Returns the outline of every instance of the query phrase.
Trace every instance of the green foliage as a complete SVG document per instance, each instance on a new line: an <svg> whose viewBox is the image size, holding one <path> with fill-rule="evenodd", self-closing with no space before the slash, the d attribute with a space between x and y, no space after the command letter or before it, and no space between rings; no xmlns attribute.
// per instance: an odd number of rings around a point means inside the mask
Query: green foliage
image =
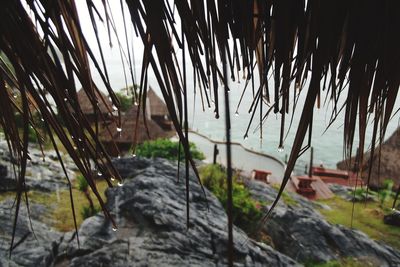
<svg viewBox="0 0 400 267"><path fill-rule="evenodd" d="M319 209L320 213L332 224L339 224L359 230L365 233L370 237L376 240L384 241L386 243L396 248L400 249L400 228L398 227L384 224L383 219L384 215L391 212L391 201L385 202L383 207L380 207L378 202L353 202L345 200L339 197L335 197L330 199L320 200L318 202L328 205L331 209ZM354 204L354 214L352 217L353 208Z"/></svg>
<svg viewBox="0 0 400 267"><path fill-rule="evenodd" d="M354 191L350 193L353 196L354 200L354 201L359 202L367 200L368 201L376 201L377 199L377 194L376 192L369 189L367 193L367 187L360 187L362 188L358 188Z"/></svg>
<svg viewBox="0 0 400 267"><path fill-rule="evenodd" d="M136 151L135 150L136 155L144 157L151 158L157 157L164 158L171 160L177 160L179 151L179 143L175 141L172 141L168 139L158 139L153 141L147 141L137 146ZM193 158L196 159L202 160L205 158L204 154L197 149L194 143L190 143L190 151ZM184 155L183 149L181 149L181 159Z"/></svg>
<svg viewBox="0 0 400 267"><path fill-rule="evenodd" d="M35 129L30 126L28 128L28 139L30 143L37 143L38 141L38 137L36 132Z"/></svg>
<svg viewBox="0 0 400 267"><path fill-rule="evenodd" d="M334 260L323 263L311 263L313 262L307 263L304 265L307 267L357 267L372 266L367 263L369 262L365 262L358 259L350 258L346 258L344 259L338 260Z"/></svg>
<svg viewBox="0 0 400 267"><path fill-rule="evenodd" d="M50 193L46 193L39 191L32 190L28 192L28 196L31 203L40 204L46 206L46 211L43 215L44 218L48 219L49 225L60 231L64 232L73 231L74 229L74 224L70 201L70 193L68 189L60 189L58 193L55 191ZM79 190L78 189L78 178L72 184L73 187L72 192L74 201L74 205L76 213L76 219L78 228L85 218L84 216L91 216L102 210L99 204L96 200L94 206L95 212L88 211L84 211L84 209L90 209L90 205L88 203L87 195ZM96 186L103 200L106 200L105 191L108 187L107 181L96 181ZM7 198L11 198L16 194L9 192L11 193L4 193L0 195L0 200ZM89 193L92 190L88 189Z"/></svg>
<svg viewBox="0 0 400 267"><path fill-rule="evenodd" d="M381 208L384 204L393 194L393 193L392 189L394 184L392 180L388 179L385 179L383 184L383 188L382 189L378 191L378 196Z"/></svg>
<svg viewBox="0 0 400 267"><path fill-rule="evenodd" d="M285 191L283 191L281 195L281 199L283 200L286 205L291 206L299 206L299 203L294 199ZM278 184L272 184L272 187L278 191L279 191L280 187L280 185Z"/></svg>
<svg viewBox="0 0 400 267"><path fill-rule="evenodd" d="M233 221L235 225L248 232L251 232L256 226L258 222L262 217L263 214L261 209L263 204L257 201L252 198L248 189L243 184L238 181L236 174L233 178ZM226 210L227 202L227 185L225 171L220 165L208 165L200 169L200 177L203 184L208 189L217 197Z"/></svg>
<svg viewBox="0 0 400 267"><path fill-rule="evenodd" d="M39 112L33 112L32 117L35 129L31 124L29 124L28 129L28 139L30 143L38 143L38 136L36 130L40 134L38 135L43 137L47 130L45 127L45 122L41 120L41 116L40 116ZM22 133L25 126L25 124L22 116L20 112L15 112L14 115L14 120L22 138Z"/></svg>
<svg viewBox="0 0 400 267"><path fill-rule="evenodd" d="M120 110L124 112L128 111L130 107L132 107L133 102L132 97L126 95L126 93L120 92L115 92L116 95L119 100L120 104Z"/></svg>
<svg viewBox="0 0 400 267"><path fill-rule="evenodd" d="M95 207L93 210L90 206L83 206L81 210L81 215L83 219L83 220L95 215L101 210L99 207Z"/></svg>
<svg viewBox="0 0 400 267"><path fill-rule="evenodd" d="M87 191L89 186L87 181L82 174L78 174L80 175L77 175L76 180L77 178L77 187L79 191L83 192Z"/></svg>

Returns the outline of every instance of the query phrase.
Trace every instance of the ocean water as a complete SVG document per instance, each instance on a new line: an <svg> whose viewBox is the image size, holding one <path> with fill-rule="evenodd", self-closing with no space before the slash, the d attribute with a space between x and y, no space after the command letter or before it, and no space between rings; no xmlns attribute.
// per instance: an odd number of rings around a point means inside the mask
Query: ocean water
<svg viewBox="0 0 400 267"><path fill-rule="evenodd" d="M238 110L238 115L234 114L239 101L240 95L243 89L243 84L231 83L230 100L232 128L231 132L232 140L241 143L248 148L274 156L284 161L288 158L296 132L297 126L301 115L306 91L302 92L298 102L296 110L293 117L293 123L289 129L290 115L286 117L284 150L278 149L281 123L280 114L275 115L272 111L266 120L262 125L262 140L259 128L259 111L257 111L249 131L248 138L244 138L245 134L251 115L248 111L251 105L253 95L250 88L246 90L250 91L246 93ZM310 145L314 148L314 165L323 165L330 168L336 168L336 162L343 160L343 131L344 113L340 114L332 125L327 129L330 119L332 107L328 104L319 109L315 108L314 115L312 140ZM192 107L190 127L191 128L212 138L218 140L224 140L225 136L225 125L223 112L224 106L220 105L221 113L220 119L215 119L214 111L207 108L203 111L200 102L198 101L193 109ZM309 165L310 149L297 160L295 171L299 174L304 173L307 163ZM399 116L394 116L389 125L386 135L386 139L398 128ZM370 122L367 130L365 150L369 148L372 135L372 126ZM359 139L356 135L354 146L355 146L353 154L355 154ZM263 114L265 114L267 107L263 106ZM223 99L222 94L219 99ZM305 141L304 146L307 141L307 136ZM197 95L197 100L200 100Z"/></svg>

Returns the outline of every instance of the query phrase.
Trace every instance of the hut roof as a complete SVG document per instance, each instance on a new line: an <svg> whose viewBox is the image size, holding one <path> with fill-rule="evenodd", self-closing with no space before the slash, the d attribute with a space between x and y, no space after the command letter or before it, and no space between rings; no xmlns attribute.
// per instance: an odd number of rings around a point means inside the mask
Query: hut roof
<svg viewBox="0 0 400 267"><path fill-rule="evenodd" d="M144 112L140 111L136 136L135 136L136 124L137 112L138 106L133 106L125 113L121 126L122 131L120 132L117 131L117 125L116 121L112 122L107 126L110 131L110 133L106 128L101 131L99 139L104 142L110 142L114 140L115 143L133 143L136 137L136 142L141 143L147 140L153 140L159 138L166 138L172 135L168 132L167 132L162 129L152 120L146 118L147 130L146 128L145 121L143 117L143 113Z"/></svg>
<svg viewBox="0 0 400 267"><path fill-rule="evenodd" d="M93 114L94 112L93 106L90 100L85 91L85 90L81 89L77 92L77 96L79 104L83 113L86 114ZM96 89L95 94L99 102L99 109L103 114L112 112L112 103L109 99L105 94L98 90L97 91Z"/></svg>
<svg viewBox="0 0 400 267"><path fill-rule="evenodd" d="M157 95L151 87L149 87L149 89L147 93L148 101L149 99L150 109L151 115L160 116L169 115L167 107L163 100Z"/></svg>

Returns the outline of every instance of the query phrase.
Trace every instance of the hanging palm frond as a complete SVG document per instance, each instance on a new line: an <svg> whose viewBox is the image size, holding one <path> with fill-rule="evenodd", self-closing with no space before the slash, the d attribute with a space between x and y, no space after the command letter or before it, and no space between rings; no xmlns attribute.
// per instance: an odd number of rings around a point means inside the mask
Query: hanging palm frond
<svg viewBox="0 0 400 267"><path fill-rule="evenodd" d="M290 177L298 156L308 148L312 134L313 112L315 105L320 106L320 99L323 94L333 104L332 121L336 118L339 111L344 109L344 155L349 158L353 150L354 137L358 134L360 142L360 155L363 155L367 122L371 116L374 124L371 154L375 149L375 144L381 142L393 110L400 83L400 38L397 33L400 25L400 2L387 0L348 1L288 0L273 1L269 0L209 0L205 1L126 0L133 28L144 46L139 95L145 96L149 67L154 73L186 156L186 167L190 164L196 169L190 156L187 128L187 97L186 68L191 66L202 95L210 106L209 99L213 99L215 117L220 118L220 108L219 90L229 91L228 77L236 81L241 71L252 88L254 99L250 110L252 121L258 109L261 130L266 115L273 111L281 118L280 146L283 146L284 135L291 117L300 107L301 117L277 200L273 203L274 207ZM26 1L34 16L29 16L25 8L17 1L5 1L0 12L0 49L9 60L14 70L12 76L4 63L1 67L1 95L2 107L10 107L1 111L0 119L12 152L20 163L18 200L24 190L24 172L28 157L27 126L32 123L28 105L35 103L44 120L48 122L48 131L58 136L89 182L90 158L100 166L108 166L109 161L96 137L96 131L91 130L77 104L75 80L80 81L95 110L99 100L95 93L97 89L92 80L88 60L93 60L115 105L117 101L110 87L104 61L102 67L97 63L82 33L74 1ZM22 104L18 110L23 116L26 127L21 138L14 124L12 110L17 109L12 97L13 92L5 87L6 83L22 96ZM306 97L304 106L290 109L292 105L300 91L305 91ZM55 117L56 109L49 103L49 98L53 99L59 113L65 122L65 128L61 127ZM87 0L94 27L94 14L101 16L95 4ZM339 106L339 99L342 95L346 100L344 106ZM67 105L73 106L74 115L67 112ZM105 11L105 22L110 23L109 14ZM269 75L273 76L273 89L269 84ZM104 171L117 176L111 167ZM57 51L61 53L64 64L60 62ZM226 119L229 131L229 112ZM144 97L140 107L145 108ZM187 189L189 180L186 176ZM68 140L69 135L75 139Z"/></svg>

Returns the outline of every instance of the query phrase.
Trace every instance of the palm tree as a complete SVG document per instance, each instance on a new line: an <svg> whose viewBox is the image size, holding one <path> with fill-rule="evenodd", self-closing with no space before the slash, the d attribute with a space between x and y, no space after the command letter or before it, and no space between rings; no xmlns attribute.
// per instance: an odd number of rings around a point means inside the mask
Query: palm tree
<svg viewBox="0 0 400 267"><path fill-rule="evenodd" d="M372 155L384 137L387 125L391 117L400 82L400 39L398 34L400 2L387 0L353 1L284 0L280 1L257 0L249 1L166 1L127 0L121 7L125 16L131 15L131 25L144 46L139 87L135 94L141 108L145 108L145 92L149 67L154 72L176 130L187 156L185 162L187 173L190 164L196 170L189 152L186 69L188 65L193 66L194 79L210 105L209 97L215 100L213 106L216 118L220 116L221 108L225 108L226 135L228 154L228 203L229 243L232 250L232 178L230 164L230 137L229 80L238 78L236 73L242 70L253 89L252 120L258 113L260 128L271 111L281 118L280 142L283 146L284 133L294 113L301 109L301 116L283 180L276 203L290 177L297 159L309 146L312 135L314 105L320 106L323 98L333 104L332 123L340 111L344 111L344 155L351 156L355 134L359 136L360 155L363 155L367 120L373 120ZM109 218L92 179L90 159L109 177L118 176L97 138L97 128L92 130L82 114L76 98L76 82L81 83L95 110L98 102L105 100L96 98L97 86L93 83L89 60L93 61L115 106L120 106L109 82L107 68L102 56L95 58L83 35L74 1L4 1L0 10L0 50L11 64L0 64L0 122L9 143L10 150L20 166L18 177L17 211L25 188L24 178L28 151L28 125L33 122L27 105L34 103L44 120L48 123L47 130L52 141L56 134L87 180ZM114 25L106 0L99 6L88 0L87 7L97 37L97 26L100 16L111 32ZM25 124L22 138L17 134L12 111L21 113ZM55 102L57 109L65 124L64 129L55 118L57 113L49 101L50 97ZM305 89L306 99L303 107L298 108L296 98ZM22 105L17 107L12 99L14 90L22 96ZM226 104L221 107L218 90L223 90ZM127 44L127 60L131 70L133 63ZM273 76L274 87L270 88L268 81ZM342 107L338 103L343 96L346 100ZM256 85L253 80L257 74L260 82ZM101 51L102 41L98 38L98 45ZM189 181L186 177L187 192ZM233 254L230 249L230 262Z"/></svg>

